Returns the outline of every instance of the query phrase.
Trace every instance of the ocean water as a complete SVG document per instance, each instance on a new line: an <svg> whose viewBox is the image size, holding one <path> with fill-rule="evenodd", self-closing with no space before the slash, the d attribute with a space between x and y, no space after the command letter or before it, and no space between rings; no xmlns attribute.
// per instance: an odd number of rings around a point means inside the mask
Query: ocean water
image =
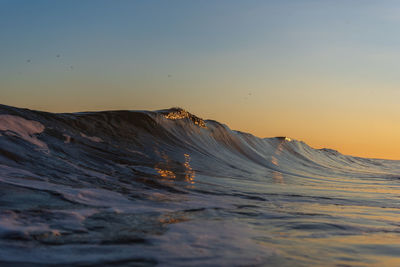
<svg viewBox="0 0 400 267"><path fill-rule="evenodd" d="M34 111L0 105L0 266L49 266L53 265L110 266L400 266L400 162L347 156L331 149L313 149L303 142L283 137L261 139L249 134L231 130L225 125L215 121L201 119L178 108L158 111L116 111L57 114Z"/></svg>

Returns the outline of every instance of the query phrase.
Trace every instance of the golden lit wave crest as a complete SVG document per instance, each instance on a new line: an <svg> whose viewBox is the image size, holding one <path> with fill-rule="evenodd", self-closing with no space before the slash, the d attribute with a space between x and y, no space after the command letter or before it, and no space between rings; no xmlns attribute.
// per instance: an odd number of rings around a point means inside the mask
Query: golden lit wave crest
<svg viewBox="0 0 400 267"><path fill-rule="evenodd" d="M174 108L173 111L169 112L169 113L164 115L165 118L167 119L174 120L178 120L187 118L189 119L196 125L203 128L207 128L206 124L203 119L200 118L190 113L185 110L178 108Z"/></svg>

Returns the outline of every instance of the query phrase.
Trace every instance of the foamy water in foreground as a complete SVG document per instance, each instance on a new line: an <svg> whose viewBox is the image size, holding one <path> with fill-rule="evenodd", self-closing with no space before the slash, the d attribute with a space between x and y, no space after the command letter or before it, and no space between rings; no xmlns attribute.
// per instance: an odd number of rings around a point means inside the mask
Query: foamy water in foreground
<svg viewBox="0 0 400 267"><path fill-rule="evenodd" d="M230 130L227 126L214 121L204 121L179 108L155 112L143 111L115 111L90 113L54 114L20 109L0 105L0 264L5 266L26 265L65 265L200 266L244 266L400 266L400 162L345 156L334 150L309 148L305 143L285 138L261 139L248 134Z"/></svg>

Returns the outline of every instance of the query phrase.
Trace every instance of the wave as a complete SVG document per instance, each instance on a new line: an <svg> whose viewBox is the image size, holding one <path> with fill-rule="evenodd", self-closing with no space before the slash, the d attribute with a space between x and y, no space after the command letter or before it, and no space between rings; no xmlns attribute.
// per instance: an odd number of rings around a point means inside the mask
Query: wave
<svg viewBox="0 0 400 267"><path fill-rule="evenodd" d="M188 155L190 155L193 167L198 172L217 174L224 174L228 170L245 174L255 170L273 171L295 175L322 176L353 172L359 175L380 175L393 173L391 161L367 159L343 155L337 151L329 149L313 149L303 142L284 137L266 138L259 138L247 133L232 130L224 124L211 120L203 120L180 108L155 111L120 111L86 112L67 114L57 114L20 109L2 105L0 109L1 159L10 166L31 163L29 170L49 169L49 159L53 162L74 161L91 166L106 173L110 172L115 164L123 164L130 167L143 166L157 170L156 165L165 167L167 171L183 173L187 170Z"/></svg>
<svg viewBox="0 0 400 267"><path fill-rule="evenodd" d="M68 113L49 113L0 105L0 201L4 208L0 212L0 248L9 247L11 241L26 240L43 244L86 244L85 249L89 249L88 244L140 244L148 242L149 233L153 236L165 232L166 226L189 220L187 215L199 211L208 211L210 207L222 209L237 202L226 199L238 197L247 201L264 201L276 195L281 197L282 191L270 192L265 188L260 191L251 185L285 184L289 182L297 187L285 195L285 199L295 198L302 203L306 199L345 204L351 202L345 195L330 192L323 196L302 188L299 193L297 186L309 186L323 182L326 187L330 184L341 187L363 179L362 185L378 179L395 180L400 172L400 165L395 161L348 156L331 149L314 149L303 142L286 137L260 138L248 133L232 130L227 126L214 120L204 120L180 108L176 108L154 111L111 111ZM144 259L135 253L136 261L152 264L161 260L154 253L143 248L150 256ZM252 260L265 253L255 253L261 248L248 245L253 249L251 254L248 250L243 262L252 264ZM131 250L122 256L114 249L112 259L106 259L103 263L121 261L133 254ZM8 248L8 256L0 253L0 261L16 262L18 253ZM28 256L30 263L52 263L44 260L44 254ZM54 249L57 256L53 263L74 263L71 259L64 258ZM78 263L96 263L83 255L75 257ZM240 249L231 243L225 244L226 248ZM233 264L238 264L233 254L229 258ZM237 229L238 225L228 225L225 229ZM219 234L227 235L218 224ZM169 255L164 248L163 260ZM177 264L176 259L170 259L169 263ZM377 201L370 205L384 205ZM200 231L197 226L190 231ZM231 262L224 257L224 264Z"/></svg>

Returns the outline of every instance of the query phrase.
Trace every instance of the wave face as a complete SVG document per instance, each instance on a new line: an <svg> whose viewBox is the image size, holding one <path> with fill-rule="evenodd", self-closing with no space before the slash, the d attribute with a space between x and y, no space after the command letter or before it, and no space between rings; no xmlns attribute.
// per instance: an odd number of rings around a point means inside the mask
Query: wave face
<svg viewBox="0 0 400 267"><path fill-rule="evenodd" d="M231 130L227 126L212 120L203 120L179 108L156 111L116 111L57 114L29 110L0 105L0 264L5 265L25 264L52 265L146 265L199 266L207 265L226 266L251 265L311 266L348 265L399 265L400 246L399 245L400 163L396 161L350 157L329 149L314 149L302 142L283 137L261 139L249 134Z"/></svg>

